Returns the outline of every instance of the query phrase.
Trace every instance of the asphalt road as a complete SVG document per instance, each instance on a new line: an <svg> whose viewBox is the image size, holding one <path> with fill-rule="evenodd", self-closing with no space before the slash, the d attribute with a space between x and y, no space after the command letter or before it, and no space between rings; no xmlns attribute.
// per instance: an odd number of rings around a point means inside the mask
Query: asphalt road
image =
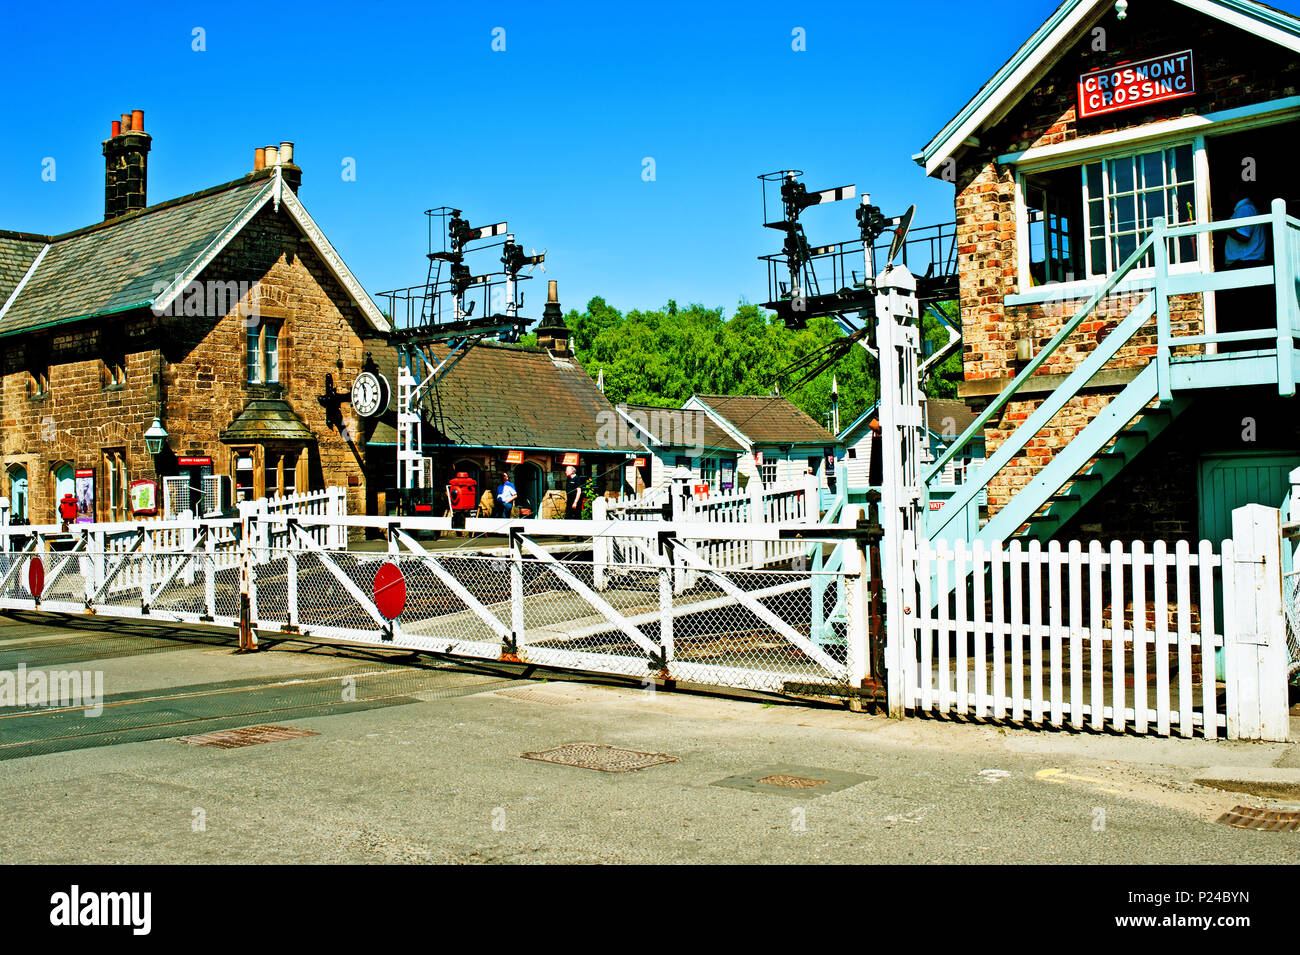
<svg viewBox="0 0 1300 955"><path fill-rule="evenodd" d="M1214 764L1268 765L1296 758L1291 746L1061 734L917 719L900 722L869 714L560 680L524 682L517 673L487 668L418 664L400 655L287 643L243 656L210 634L108 623L74 631L38 617L0 617L0 668L77 668L103 673L104 714L0 709L0 851L7 862L113 863L472 862L696 862L1293 863L1300 859L1300 833L1244 831L1214 822L1231 805L1269 805L1266 801L1193 785L1196 768ZM613 774L520 757L570 743L602 744L676 758L641 770ZM229 749L183 743L178 738L267 723L315 734ZM805 790L752 782L773 776L822 781Z"/></svg>

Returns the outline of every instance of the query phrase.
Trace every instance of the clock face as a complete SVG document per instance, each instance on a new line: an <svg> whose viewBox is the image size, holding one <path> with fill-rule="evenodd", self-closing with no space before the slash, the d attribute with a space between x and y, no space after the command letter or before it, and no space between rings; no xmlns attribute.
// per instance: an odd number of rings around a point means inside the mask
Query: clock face
<svg viewBox="0 0 1300 955"><path fill-rule="evenodd" d="M388 383L382 376L371 372L363 372L355 379L351 393L351 400L354 410L363 417L371 417L386 410L388 403Z"/></svg>

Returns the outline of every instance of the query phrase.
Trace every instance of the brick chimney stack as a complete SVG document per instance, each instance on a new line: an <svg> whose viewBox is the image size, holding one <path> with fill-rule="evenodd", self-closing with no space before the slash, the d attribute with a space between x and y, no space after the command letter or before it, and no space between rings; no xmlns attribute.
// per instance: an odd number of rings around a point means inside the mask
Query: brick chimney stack
<svg viewBox="0 0 1300 955"><path fill-rule="evenodd" d="M151 136L143 130L143 110L134 110L129 113L123 113L120 120L112 123L110 138L103 142L103 154L105 158L105 220L113 219L131 211L145 208L147 204L147 156L151 147Z"/></svg>
<svg viewBox="0 0 1300 955"><path fill-rule="evenodd" d="M557 284L556 280L550 280L548 288L548 299L543 311L543 317L537 329L538 344L549 351L555 358L570 358L573 354L570 347L570 331L564 321L561 307L558 301Z"/></svg>
<svg viewBox="0 0 1300 955"><path fill-rule="evenodd" d="M293 192L297 192L301 184L302 172L301 168L293 162L294 154L294 143L285 141L277 145L268 145L254 150L254 171L270 168L279 168L284 182Z"/></svg>

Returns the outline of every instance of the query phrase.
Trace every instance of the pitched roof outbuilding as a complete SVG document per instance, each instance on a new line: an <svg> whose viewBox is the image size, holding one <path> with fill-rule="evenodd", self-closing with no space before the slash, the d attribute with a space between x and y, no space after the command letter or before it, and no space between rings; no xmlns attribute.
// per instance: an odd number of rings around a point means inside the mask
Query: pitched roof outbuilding
<svg viewBox="0 0 1300 955"><path fill-rule="evenodd" d="M784 397L747 395L738 396L696 395L695 399L716 413L752 442L760 444L835 444L837 438Z"/></svg>
<svg viewBox="0 0 1300 955"><path fill-rule="evenodd" d="M620 427L616 411L577 360L554 360L546 350L484 341L472 347L448 372L441 376L424 407L426 420L436 434L426 434L426 444L480 448L535 449L558 451L640 450L626 440L626 427ZM395 390L397 386L397 361L395 349L378 342L368 342L374 360ZM380 422L370 439L372 443L389 444L397 440L391 422ZM448 356L446 345L431 346L430 356L436 364Z"/></svg>
<svg viewBox="0 0 1300 955"><path fill-rule="evenodd" d="M702 410L659 407L629 404L621 407L639 428L643 426L661 448L698 448L714 450L742 451L743 447Z"/></svg>

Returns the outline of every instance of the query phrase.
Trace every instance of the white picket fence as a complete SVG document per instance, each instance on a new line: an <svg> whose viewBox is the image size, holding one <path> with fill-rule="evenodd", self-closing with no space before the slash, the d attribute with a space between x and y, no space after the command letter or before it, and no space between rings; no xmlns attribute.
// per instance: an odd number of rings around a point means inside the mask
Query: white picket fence
<svg viewBox="0 0 1300 955"><path fill-rule="evenodd" d="M1265 527L1262 548L1253 547L1256 538L1227 540L1217 550L1210 542L1166 544L1061 542L997 545L927 542L905 549L903 587L908 605L890 621L902 621L902 704L908 710L1045 725L1185 737L1286 738L1285 635L1271 642L1264 635L1281 622L1280 577L1275 612L1260 605L1269 592L1253 575L1277 572L1276 535L1270 551ZM1216 658L1225 678L1222 698L1216 683Z"/></svg>
<svg viewBox="0 0 1300 955"><path fill-rule="evenodd" d="M726 525L750 525L788 523L817 524L819 517L819 491L814 479L764 488L756 483L751 489L712 493L702 500L686 493L687 487L675 488L672 498L674 520ZM808 548L797 541L740 540L693 541L693 552L713 568L722 570L759 569L795 559ZM593 504L593 521L657 521L663 518L664 501L662 496L613 503L598 497ZM656 564L659 560L657 541L633 538L621 538L601 544L610 550L606 558L611 566Z"/></svg>

